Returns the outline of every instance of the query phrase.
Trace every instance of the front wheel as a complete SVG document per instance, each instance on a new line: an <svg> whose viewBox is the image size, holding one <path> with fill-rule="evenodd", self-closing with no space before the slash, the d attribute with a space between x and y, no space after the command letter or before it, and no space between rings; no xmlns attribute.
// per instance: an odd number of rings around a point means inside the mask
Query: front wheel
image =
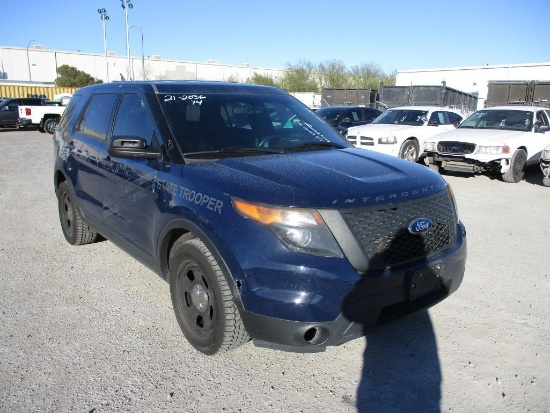
<svg viewBox="0 0 550 413"><path fill-rule="evenodd" d="M56 118L49 118L44 121L43 128L47 133L52 134L55 132L55 128L57 127L58 121Z"/></svg>
<svg viewBox="0 0 550 413"><path fill-rule="evenodd" d="M416 141L412 139L407 139L402 145L399 152L399 156L400 158L408 160L412 162L417 162L419 154L419 146Z"/></svg>
<svg viewBox="0 0 550 413"><path fill-rule="evenodd" d="M526 151L522 149L517 149L514 153L511 159L508 171L502 174L502 178L505 182L512 183L516 183L520 182L523 178L524 174L524 167L527 159L527 155Z"/></svg>
<svg viewBox="0 0 550 413"><path fill-rule="evenodd" d="M204 354L211 355L224 352L235 348L245 343L250 339L245 329L228 284L216 260L208 248L200 239L183 236L176 241L171 251L169 260L170 270L170 289L173 306L177 320L183 333L191 345Z"/></svg>

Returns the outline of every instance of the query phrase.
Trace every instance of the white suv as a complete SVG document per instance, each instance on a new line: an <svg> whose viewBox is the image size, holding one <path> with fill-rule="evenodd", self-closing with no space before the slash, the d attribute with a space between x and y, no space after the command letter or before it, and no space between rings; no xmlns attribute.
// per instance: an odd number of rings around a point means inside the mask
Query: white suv
<svg viewBox="0 0 550 413"><path fill-rule="evenodd" d="M523 106L499 106L476 111L461 124L456 130L437 135L426 141L424 146L425 156L425 163L433 169L471 173L494 172L501 174L503 181L517 183L523 179L525 165L537 165L542 150L550 143L550 109L541 107Z"/></svg>
<svg viewBox="0 0 550 413"><path fill-rule="evenodd" d="M449 130L454 130L463 118L460 113L452 109L434 106L409 106L389 109L376 118L371 124L348 128L347 140L356 147L373 150L416 162L418 158L425 139Z"/></svg>

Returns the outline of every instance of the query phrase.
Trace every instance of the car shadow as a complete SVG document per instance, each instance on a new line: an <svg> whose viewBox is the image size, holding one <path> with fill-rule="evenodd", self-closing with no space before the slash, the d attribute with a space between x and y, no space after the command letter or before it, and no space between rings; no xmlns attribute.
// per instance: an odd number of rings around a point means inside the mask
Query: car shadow
<svg viewBox="0 0 550 413"><path fill-rule="evenodd" d="M37 130L37 128L33 126L28 126L26 127L21 128L11 127L0 127L0 133L7 132L26 131L30 131Z"/></svg>
<svg viewBox="0 0 550 413"><path fill-rule="evenodd" d="M441 390L441 372L435 335L428 311L425 309L446 296L447 292L439 274L424 265L427 261L425 244L421 235L412 235L404 230L378 254L371 259L365 279L356 285L352 292L343 300L343 311L346 318L362 326L367 342L363 357L363 366L360 381L357 388L356 406L359 413L376 412L440 412ZM403 253L404 242L421 252L421 257L414 262L415 271L407 271L402 282L406 300L382 310L371 306L376 296L372 292L373 279L383 282L387 275L381 268L388 265L395 256ZM373 320L380 326L372 332ZM409 316L401 317L412 312Z"/></svg>
<svg viewBox="0 0 550 413"><path fill-rule="evenodd" d="M545 186L543 183L543 173L539 165L531 165L533 166L526 167L525 170L524 180L528 183L534 185L541 186Z"/></svg>
<svg viewBox="0 0 550 413"><path fill-rule="evenodd" d="M367 336L367 345L363 355L363 367L359 385L357 389L356 404L358 413L377 412L440 412L441 390L441 370L438 355L436 340L431 321L427 310L398 321L374 333Z"/></svg>

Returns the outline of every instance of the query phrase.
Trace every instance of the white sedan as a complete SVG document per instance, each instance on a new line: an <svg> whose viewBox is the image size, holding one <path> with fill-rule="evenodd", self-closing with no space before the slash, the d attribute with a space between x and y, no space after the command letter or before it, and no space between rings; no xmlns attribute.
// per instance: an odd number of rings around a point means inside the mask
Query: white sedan
<svg viewBox="0 0 550 413"><path fill-rule="evenodd" d="M541 107L523 106L502 106L478 110L465 120L461 124L456 130L437 135L425 142L424 148L426 164L433 169L471 173L494 172L500 174L505 182L517 183L523 179L525 165L538 164L541 153L545 147L550 144L550 109Z"/></svg>
<svg viewBox="0 0 550 413"><path fill-rule="evenodd" d="M371 124L348 128L347 140L356 147L372 150L395 156L415 162L417 161L422 147L426 139L449 130L454 130L463 118L461 113L452 109L434 106L409 106L389 109L381 114Z"/></svg>

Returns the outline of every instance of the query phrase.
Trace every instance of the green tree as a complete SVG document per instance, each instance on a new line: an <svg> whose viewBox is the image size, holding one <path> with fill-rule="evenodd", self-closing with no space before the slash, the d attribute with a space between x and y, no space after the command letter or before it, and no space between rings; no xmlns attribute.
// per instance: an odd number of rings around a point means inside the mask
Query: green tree
<svg viewBox="0 0 550 413"><path fill-rule="evenodd" d="M344 63L338 60L329 60L318 64L316 72L321 87L331 89L342 89L350 87L349 80L349 74Z"/></svg>
<svg viewBox="0 0 550 413"><path fill-rule="evenodd" d="M102 81L93 77L87 73L79 70L72 66L67 65L63 65L57 68L57 72L58 76L56 80L56 86L63 87L81 87L93 84L102 83Z"/></svg>
<svg viewBox="0 0 550 413"><path fill-rule="evenodd" d="M301 61L295 64L287 64L282 80L282 88L287 91L292 92L319 92L319 87L315 78L315 67L310 61Z"/></svg>
<svg viewBox="0 0 550 413"><path fill-rule="evenodd" d="M391 74L385 74L382 76L380 81L384 83L384 85L389 86L395 86L396 84L396 79L397 71L394 70Z"/></svg>
<svg viewBox="0 0 550 413"><path fill-rule="evenodd" d="M378 89L379 83L383 80L385 85L386 83L387 75L383 71L380 66L374 63L367 63L357 66L353 66L350 71L350 75L351 81L355 88L364 89Z"/></svg>
<svg viewBox="0 0 550 413"><path fill-rule="evenodd" d="M247 83L260 85L273 86L279 87L276 80L271 76L267 75L262 75L256 72L255 71L253 75L251 78L247 79Z"/></svg>

